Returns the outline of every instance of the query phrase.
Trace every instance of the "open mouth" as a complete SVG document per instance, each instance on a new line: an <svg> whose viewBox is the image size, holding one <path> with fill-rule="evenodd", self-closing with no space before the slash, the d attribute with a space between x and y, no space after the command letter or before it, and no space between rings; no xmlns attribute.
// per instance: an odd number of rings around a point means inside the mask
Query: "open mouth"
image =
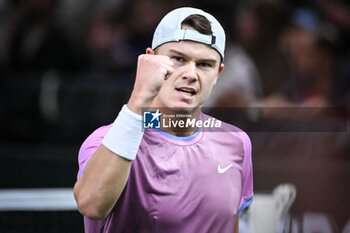
<svg viewBox="0 0 350 233"><path fill-rule="evenodd" d="M188 96L192 96L196 94L196 93L195 89L191 88L179 87L181 88L175 88L177 91L184 95Z"/></svg>

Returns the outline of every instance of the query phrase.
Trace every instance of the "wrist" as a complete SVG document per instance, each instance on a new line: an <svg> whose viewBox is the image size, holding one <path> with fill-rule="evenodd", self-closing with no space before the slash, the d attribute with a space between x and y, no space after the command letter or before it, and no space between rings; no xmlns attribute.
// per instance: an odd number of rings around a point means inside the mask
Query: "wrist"
<svg viewBox="0 0 350 233"><path fill-rule="evenodd" d="M128 109L127 105L124 105L118 116L110 129L102 141L103 145L118 156L125 158L129 160L133 160L136 158L137 152L143 136L142 123L142 117Z"/></svg>
<svg viewBox="0 0 350 233"><path fill-rule="evenodd" d="M143 94L140 92L138 93L135 91L134 90L129 100L127 105L128 109L134 113L135 113L142 116L142 108L145 108L150 107L153 101L154 97L153 98Z"/></svg>

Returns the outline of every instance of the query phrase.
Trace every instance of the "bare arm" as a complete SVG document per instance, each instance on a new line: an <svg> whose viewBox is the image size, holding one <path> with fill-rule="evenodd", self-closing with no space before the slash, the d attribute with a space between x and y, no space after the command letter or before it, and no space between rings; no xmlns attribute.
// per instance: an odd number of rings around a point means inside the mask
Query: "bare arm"
<svg viewBox="0 0 350 233"><path fill-rule="evenodd" d="M132 161L123 158L114 153L103 145L101 145L92 156L86 167L83 175L76 183L74 187L74 195L80 212L85 216L91 219L98 220L102 220L108 215L119 198L127 182L129 176ZM132 94L128 103L128 109L135 113L140 114L142 107L150 106L154 98L157 94L167 74L173 72L172 63L168 57L154 55L150 55L151 51L147 50L148 55L142 55L139 57L135 84Z"/></svg>
<svg viewBox="0 0 350 233"><path fill-rule="evenodd" d="M79 210L82 214L92 219L97 220L104 219L112 209L123 190L127 181L129 174L131 165L131 161L125 159L115 154L102 145L101 145L91 158L87 165L83 175L76 183L74 189L74 193Z"/></svg>

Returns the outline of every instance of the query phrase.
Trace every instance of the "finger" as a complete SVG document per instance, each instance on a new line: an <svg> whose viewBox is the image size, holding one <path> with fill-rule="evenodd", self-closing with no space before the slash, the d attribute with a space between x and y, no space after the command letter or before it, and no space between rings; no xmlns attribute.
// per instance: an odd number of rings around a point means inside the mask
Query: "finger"
<svg viewBox="0 0 350 233"><path fill-rule="evenodd" d="M154 55L158 57L156 58L160 60L158 61L160 61L164 64L171 65L169 66L174 66L174 62L169 58L171 57L160 55Z"/></svg>

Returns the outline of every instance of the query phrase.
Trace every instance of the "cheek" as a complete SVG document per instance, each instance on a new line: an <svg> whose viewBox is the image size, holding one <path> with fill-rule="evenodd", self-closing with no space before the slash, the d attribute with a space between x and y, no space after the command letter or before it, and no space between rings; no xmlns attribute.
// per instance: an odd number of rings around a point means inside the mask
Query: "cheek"
<svg viewBox="0 0 350 233"><path fill-rule="evenodd" d="M159 91L158 96L161 97L168 97L170 95L171 91L171 84L169 79L167 80L165 80L162 85Z"/></svg>
<svg viewBox="0 0 350 233"><path fill-rule="evenodd" d="M215 78L208 78L208 80L202 83L202 89L203 89L205 93L210 93L213 87L215 86L216 82L217 79Z"/></svg>
<svg viewBox="0 0 350 233"><path fill-rule="evenodd" d="M218 77L214 78L213 83L212 81L212 86L215 86L218 80Z"/></svg>
<svg viewBox="0 0 350 233"><path fill-rule="evenodd" d="M208 86L207 90L206 91L206 98L208 98L212 90L213 86Z"/></svg>

